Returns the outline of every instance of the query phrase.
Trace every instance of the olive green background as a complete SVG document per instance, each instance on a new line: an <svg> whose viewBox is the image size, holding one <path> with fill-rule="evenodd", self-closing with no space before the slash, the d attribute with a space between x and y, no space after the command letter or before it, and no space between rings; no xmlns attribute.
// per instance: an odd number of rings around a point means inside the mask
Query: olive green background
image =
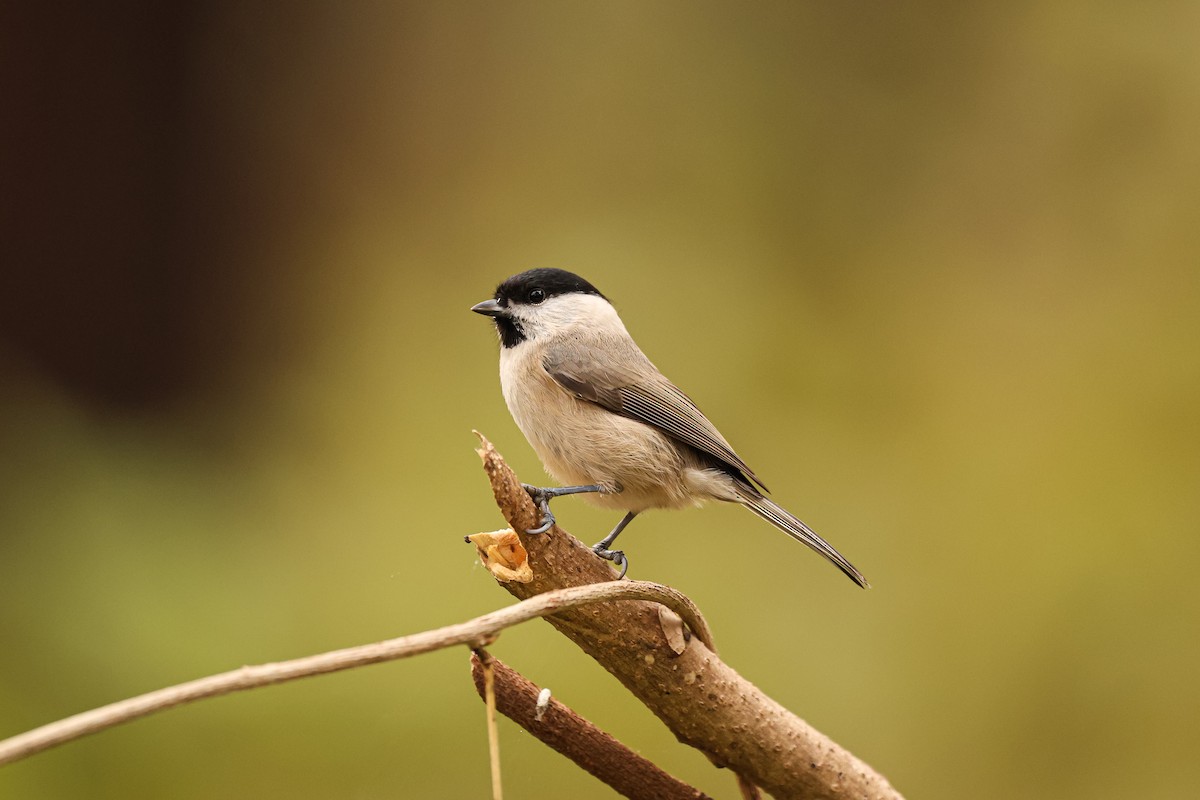
<svg viewBox="0 0 1200 800"><path fill-rule="evenodd" d="M130 102L146 130L168 112L177 135L149 166L173 204L144 271L114 290L132 316L153 311L168 336L159 355L139 362L117 346L85 360L95 380L81 389L19 336L0 340L0 736L120 698L247 663L284 659L451 624L508 603L461 537L502 526L473 451L472 428L486 432L526 481L547 480L502 404L491 324L467 312L506 276L532 266L565 266L610 296L647 354L705 410L775 494L858 565L874 585L864 593L809 551L736 507L645 515L624 536L634 576L686 591L708 616L725 659L768 693L868 761L911 798L1168 798L1188 796L1200 780L1196 563L1200 506L1200 13L1194 3L533 3L196 5L171 28L169 104ZM463 649L177 708L0 769L0 796L17 798L486 797L489 787L485 727ZM715 796L735 796L733 779L684 746L598 666L541 622L504 633L492 652L649 758ZM612 792L504 720L500 726L506 796L604 798ZM8 258L9 302L73 332L63 352L92 353L105 336L46 297L19 291L34 262ZM617 519L568 497L555 508L563 525L590 543ZM59 259L62 280L108 285L93 263ZM93 180L84 168L38 196L64 199ZM46 225L44 246L70 239L82 213ZM110 63L101 51L79 62L79 75ZM163 296L136 288L179 276ZM95 142L83 125L60 141Z"/></svg>

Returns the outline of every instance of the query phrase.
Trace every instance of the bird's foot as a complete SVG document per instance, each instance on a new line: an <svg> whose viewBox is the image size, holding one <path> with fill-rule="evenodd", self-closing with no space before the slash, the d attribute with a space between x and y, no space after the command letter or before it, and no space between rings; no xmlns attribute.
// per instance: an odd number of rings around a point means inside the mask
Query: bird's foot
<svg viewBox="0 0 1200 800"><path fill-rule="evenodd" d="M589 485L541 488L527 484L521 484L542 513L541 523L537 527L527 530L527 534L539 534L547 532L556 524L556 520L549 507L550 500L559 496L582 493L599 492L605 491L598 485Z"/></svg>
<svg viewBox="0 0 1200 800"><path fill-rule="evenodd" d="M525 530L527 534L543 534L556 524L556 519L549 506L549 502L555 495L551 494L551 490L527 484L521 484L541 512L541 521L537 527Z"/></svg>
<svg viewBox="0 0 1200 800"><path fill-rule="evenodd" d="M620 580L624 578L628 570L629 562L623 550L609 550L603 541L592 547L593 552L601 558L612 562L620 568L620 572L616 579Z"/></svg>

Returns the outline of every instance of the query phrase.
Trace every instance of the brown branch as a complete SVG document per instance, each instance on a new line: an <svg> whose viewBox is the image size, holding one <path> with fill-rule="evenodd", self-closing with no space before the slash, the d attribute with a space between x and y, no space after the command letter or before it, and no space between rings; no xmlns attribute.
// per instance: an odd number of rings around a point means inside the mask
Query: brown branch
<svg viewBox="0 0 1200 800"><path fill-rule="evenodd" d="M671 647L654 602L604 603L587 608L560 611L546 620L594 658L669 727L679 740L703 751L716 763L734 770L781 800L848 800L899 800L900 794L877 772L758 689L721 660L712 649L695 636L679 654ZM527 598L568 586L613 581L611 565L597 558L588 547L557 526L546 534L530 536L522 532L538 524L538 513L518 479L482 434L480 454L498 506L526 550L532 573L530 581L501 583L514 597Z"/></svg>
<svg viewBox="0 0 1200 800"><path fill-rule="evenodd" d="M162 689L85 712L0 741L0 766L57 745L171 707L237 691L398 659L461 644L479 648L494 639L503 628L542 616L599 661L671 728L679 739L706 752L713 761L748 776L780 798L901 798L884 778L745 681L717 657L706 623L689 599L674 590L654 584L614 580L610 567L563 530L555 528L546 536L517 535L527 550L529 582L504 584L522 602L463 623L395 639L281 662L245 667ZM500 508L517 531L536 525L536 511L517 479L485 439L480 452ZM695 634L689 642L677 618L663 612L663 605L676 612Z"/></svg>
<svg viewBox="0 0 1200 800"><path fill-rule="evenodd" d="M497 709L553 749L565 756L624 796L638 800L706 800L707 795L673 777L555 699L550 699L540 717L537 710L539 690L533 683L493 656L490 661L493 672ZM484 696L484 665L476 653L471 658L473 678L477 691Z"/></svg>
<svg viewBox="0 0 1200 800"><path fill-rule="evenodd" d="M495 639L501 630L532 619L599 602L609 602L623 598L654 601L668 606L696 629L708 631L702 617L688 598L670 588L648 583L612 582L550 592L465 622L402 637L281 662L249 666L157 690L87 711L0 741L0 766L58 745L172 707L208 698L311 676L400 659L457 645L482 646Z"/></svg>

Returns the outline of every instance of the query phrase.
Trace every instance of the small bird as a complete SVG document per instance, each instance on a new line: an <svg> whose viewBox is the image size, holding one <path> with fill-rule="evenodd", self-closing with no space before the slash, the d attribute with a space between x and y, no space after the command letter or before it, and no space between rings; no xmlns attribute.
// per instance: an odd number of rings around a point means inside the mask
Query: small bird
<svg viewBox="0 0 1200 800"><path fill-rule="evenodd" d="M542 513L541 525L527 533L543 533L556 523L548 505L554 497L585 492L599 506L627 512L611 533L593 547L595 554L620 566L623 578L629 565L624 551L611 549L616 538L639 513L652 508L678 509L712 500L738 503L827 558L862 588L869 586L863 575L841 554L797 518L765 496L766 487L691 399L660 373L634 342L610 301L585 279L561 269L539 268L513 275L498 286L493 298L474 305L471 311L493 318L500 337L500 382L509 411L548 472L565 486L546 488L524 485Z"/></svg>

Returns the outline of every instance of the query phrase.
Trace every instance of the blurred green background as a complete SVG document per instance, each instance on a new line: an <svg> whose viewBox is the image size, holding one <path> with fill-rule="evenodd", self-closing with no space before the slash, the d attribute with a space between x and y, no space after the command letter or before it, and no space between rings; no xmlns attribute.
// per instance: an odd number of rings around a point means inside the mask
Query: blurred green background
<svg viewBox="0 0 1200 800"><path fill-rule="evenodd" d="M502 404L491 325L466 311L506 276L533 266L566 266L610 296L652 360L695 398L776 494L863 569L875 587L864 593L811 553L736 507L646 516L626 533L635 576L677 586L705 610L726 660L780 701L871 763L911 798L1186 797L1200 784L1196 519L1200 513L1200 7L1194 3L431 3L6 5L0 18L3 112L0 339L0 736L123 697L247 663L284 659L456 622L511 602L475 562L462 535L502 526L473 451L472 427L486 432L527 481L545 477ZM0 769L0 796L17 798L482 797L489 791L485 727L461 649L174 709ZM734 780L682 745L596 665L540 622L503 634L492 652L662 766L712 794L734 796ZM501 745L509 797L611 797L606 788L504 721ZM617 519L568 498L556 505L564 525L590 543Z"/></svg>

